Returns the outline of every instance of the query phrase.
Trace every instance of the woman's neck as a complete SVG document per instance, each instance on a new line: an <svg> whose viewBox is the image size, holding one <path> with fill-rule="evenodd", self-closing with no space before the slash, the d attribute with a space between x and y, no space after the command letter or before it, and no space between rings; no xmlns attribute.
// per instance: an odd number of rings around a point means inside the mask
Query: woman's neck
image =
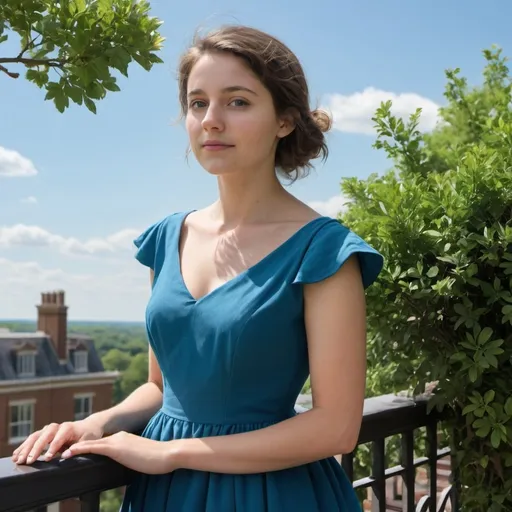
<svg viewBox="0 0 512 512"><path fill-rule="evenodd" d="M231 229L239 225L265 221L275 216L276 204L282 203L291 196L283 187L275 173L245 173L218 176L219 200L213 204L210 210L211 217L218 223L220 231Z"/></svg>

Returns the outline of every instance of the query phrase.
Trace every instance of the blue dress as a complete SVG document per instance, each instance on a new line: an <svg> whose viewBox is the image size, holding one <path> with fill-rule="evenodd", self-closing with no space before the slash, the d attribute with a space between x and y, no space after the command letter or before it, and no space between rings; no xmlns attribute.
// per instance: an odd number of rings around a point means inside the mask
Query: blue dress
<svg viewBox="0 0 512 512"><path fill-rule="evenodd" d="M311 221L258 263L197 301L192 297L182 278L179 259L179 241L182 224L188 211L171 215L151 226L134 241L137 248L136 259L154 270L153 290L146 311L146 324L149 341L161 368L164 388L162 407L149 422L143 433L144 437L162 441L195 437L222 436L260 429L294 416L295 402L309 373L307 343L303 314L303 284L320 281L334 274L351 254L358 254L365 288L374 281L382 268L382 257L354 233L332 218L321 217ZM121 512L349 512L362 510L352 486L335 458L328 458L289 469L257 474L224 474L182 469L163 475L138 475L127 490Z"/></svg>

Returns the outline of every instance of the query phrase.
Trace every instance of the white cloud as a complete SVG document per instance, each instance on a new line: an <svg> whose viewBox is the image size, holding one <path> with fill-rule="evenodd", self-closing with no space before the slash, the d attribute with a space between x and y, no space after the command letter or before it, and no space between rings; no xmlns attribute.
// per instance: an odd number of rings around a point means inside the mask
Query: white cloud
<svg viewBox="0 0 512 512"><path fill-rule="evenodd" d="M325 97L324 108L332 113L334 123L333 128L343 132L374 135L374 123L371 119L383 101L392 100L392 114L398 117L406 118L418 108L422 108L419 129L423 131L428 131L433 129L438 121L438 113L439 105L429 99L414 93L396 93L382 90L372 87L368 87L361 92L357 92L349 95L331 94Z"/></svg>
<svg viewBox="0 0 512 512"><path fill-rule="evenodd" d="M38 172L31 160L23 156L16 151L5 148L0 145L0 177L27 177L36 175Z"/></svg>
<svg viewBox="0 0 512 512"><path fill-rule="evenodd" d="M147 288L148 282L146 274L138 272L130 265L129 270L123 269L116 273L103 276L98 274L72 273L66 272L60 268L46 268L34 261L15 261L0 257L0 283L21 285L39 288L44 285L53 288L64 287L68 285L79 285L85 291L108 289L115 290L119 292L136 289L142 287Z"/></svg>
<svg viewBox="0 0 512 512"><path fill-rule="evenodd" d="M29 196L21 199L21 203L26 204L37 204L37 198L33 196Z"/></svg>
<svg viewBox="0 0 512 512"><path fill-rule="evenodd" d="M84 282L90 280L92 276L84 274L67 274L62 270L58 268L48 269L44 268L38 263L33 261L25 262L20 262L9 260L4 258L0 258L0 281L5 284L28 285L62 285L69 284L73 282Z"/></svg>
<svg viewBox="0 0 512 512"><path fill-rule="evenodd" d="M56 249L62 253L66 254L85 255L104 255L113 254L119 251L132 249L132 241L140 232L139 230L129 229L125 229L103 238L92 238L85 241L81 241L73 237L66 237L52 233L38 226L32 226L21 224L8 227L0 227L0 247L27 246L47 247Z"/></svg>
<svg viewBox="0 0 512 512"><path fill-rule="evenodd" d="M148 270L132 261L119 267L117 271L112 273L102 268L97 272L81 273L79 267L76 272L67 272L58 267L48 268L34 261L15 261L0 257L0 318L36 318L35 305L39 303L41 292L63 289L66 294L66 302L70 309L70 318L114 320L142 320L150 291Z"/></svg>
<svg viewBox="0 0 512 512"><path fill-rule="evenodd" d="M312 201L308 203L309 206L318 212L323 215L328 216L335 218L337 217L338 213L345 209L345 204L349 200L341 194L340 195L334 196L324 201Z"/></svg>

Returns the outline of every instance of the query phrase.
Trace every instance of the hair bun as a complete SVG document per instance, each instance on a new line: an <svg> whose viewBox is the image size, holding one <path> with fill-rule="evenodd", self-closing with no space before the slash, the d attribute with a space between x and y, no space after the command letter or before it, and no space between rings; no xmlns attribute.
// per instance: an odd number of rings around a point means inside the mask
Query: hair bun
<svg viewBox="0 0 512 512"><path fill-rule="evenodd" d="M332 127L332 119L330 115L324 110L320 109L316 109L311 112L311 115L315 123L322 133L328 132Z"/></svg>

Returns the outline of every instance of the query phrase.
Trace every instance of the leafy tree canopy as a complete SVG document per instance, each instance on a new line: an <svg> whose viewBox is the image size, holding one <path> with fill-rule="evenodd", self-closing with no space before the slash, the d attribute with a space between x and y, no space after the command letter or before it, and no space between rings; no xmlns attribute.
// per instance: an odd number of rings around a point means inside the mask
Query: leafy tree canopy
<svg viewBox="0 0 512 512"><path fill-rule="evenodd" d="M164 39L158 31L162 21L149 15L150 8L148 1L121 0L11 0L3 0L0 4L0 72L16 80L20 75L19 66L25 67L25 78L46 91L46 100L53 100L57 109L61 112L68 108L70 99L80 105L84 104L91 112L96 113L96 101L104 98L108 92L120 91L116 81L115 70L127 77L129 65L133 60L146 70L150 70L154 64L163 62L155 53L161 49ZM2 44L12 37L18 37L20 44L19 52L14 55L2 55Z"/></svg>
<svg viewBox="0 0 512 512"><path fill-rule="evenodd" d="M378 134L375 147L386 151L394 165L388 172L361 180L355 178L345 179L341 187L350 200L341 220L382 252L386 259L386 267L377 284L368 290L369 330L369 387L374 394L410 387L414 393L422 392L426 383L438 382L431 405L449 412L448 431L455 462L462 484L461 498L464 511L492 512L512 510L512 231L512 79L500 49L484 50L486 62L482 86L470 88L458 69L447 71L446 104L440 111L440 123L431 134L423 134L418 131L419 110L406 121L393 116L391 102L383 103L374 117Z"/></svg>

